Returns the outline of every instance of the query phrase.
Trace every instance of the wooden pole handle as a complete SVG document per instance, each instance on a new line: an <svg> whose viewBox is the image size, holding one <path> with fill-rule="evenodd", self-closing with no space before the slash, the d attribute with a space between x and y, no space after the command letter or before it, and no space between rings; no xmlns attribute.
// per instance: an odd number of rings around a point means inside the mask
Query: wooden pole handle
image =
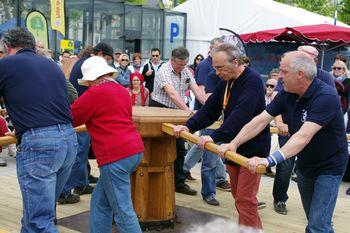
<svg viewBox="0 0 350 233"><path fill-rule="evenodd" d="M232 151L227 151L224 156L229 160L238 164L248 169L247 164L248 159L245 157L237 153L233 153ZM183 131L180 133L180 137L184 139L193 143L198 144L199 137L195 135L188 132ZM174 134L173 130L175 126L175 125L167 123L163 123L162 126L162 131L172 136L174 136ZM216 154L218 154L218 145L215 144L211 142L207 142L209 143L205 143L205 149L206 149ZM256 173L265 173L267 167L263 166L258 166L256 169Z"/></svg>

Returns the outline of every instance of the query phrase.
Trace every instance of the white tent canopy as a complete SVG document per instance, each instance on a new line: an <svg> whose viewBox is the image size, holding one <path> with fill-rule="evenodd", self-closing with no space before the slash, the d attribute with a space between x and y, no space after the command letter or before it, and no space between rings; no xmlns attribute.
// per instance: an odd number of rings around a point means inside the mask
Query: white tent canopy
<svg viewBox="0 0 350 233"><path fill-rule="evenodd" d="M316 24L334 24L334 19L313 13L303 9L276 2L271 0L189 0L173 9L176 11L187 13L187 46L191 55L191 61L194 56L199 53L206 55L209 47L209 41L213 38L220 35L219 27L229 29L239 34L248 33L264 30ZM336 25L348 27L349 26L338 21Z"/></svg>

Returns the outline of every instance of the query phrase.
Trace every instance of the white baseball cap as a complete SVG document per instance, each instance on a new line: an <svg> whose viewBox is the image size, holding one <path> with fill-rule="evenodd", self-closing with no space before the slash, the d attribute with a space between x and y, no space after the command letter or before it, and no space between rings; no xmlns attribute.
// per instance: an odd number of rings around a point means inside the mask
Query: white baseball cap
<svg viewBox="0 0 350 233"><path fill-rule="evenodd" d="M84 61L84 62L81 67L82 75L83 73L83 77L82 79L78 79L78 83L79 85L88 86L89 81L93 81L106 74L110 73L114 74L112 76L114 79L117 75L118 71L107 64L106 60L103 58L99 56L93 56Z"/></svg>

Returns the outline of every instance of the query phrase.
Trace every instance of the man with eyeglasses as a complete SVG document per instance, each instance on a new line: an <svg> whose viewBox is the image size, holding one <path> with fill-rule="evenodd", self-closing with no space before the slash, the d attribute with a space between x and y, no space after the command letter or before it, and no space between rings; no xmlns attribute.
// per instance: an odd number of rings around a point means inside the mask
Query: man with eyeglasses
<svg viewBox="0 0 350 233"><path fill-rule="evenodd" d="M116 49L114 52L113 56L114 62L112 63L112 67L117 68L120 66L120 57L122 53L123 52L119 49Z"/></svg>
<svg viewBox="0 0 350 233"><path fill-rule="evenodd" d="M172 50L171 59L160 68L156 75L154 82L154 91L150 101L150 106L171 108L174 109L180 109L191 112L186 101L188 101L185 94L188 89L192 90L195 96L199 101L200 103L204 104L206 99L205 95L200 90L193 77L191 72L187 66L189 55L189 53L187 49L183 47L179 47ZM196 195L197 191L193 190L185 183L186 175L183 171L184 158L186 153L183 139L177 139L176 142L177 157L174 163L175 191L181 193L188 195Z"/></svg>
<svg viewBox="0 0 350 233"><path fill-rule="evenodd" d="M91 194L93 190L93 186L89 185L88 163L88 159L90 140L90 136L88 132L82 132L77 134L78 144L77 158L73 166L71 174L65 185L58 201L61 204L69 204L76 203L80 201L80 195L87 194ZM85 60L86 60L91 56L88 55L78 60L73 67L70 76L70 81L76 89L78 93L78 96L81 96L88 88L78 84L77 80L82 78L83 76L81 71L81 67ZM93 49L93 56L98 56L102 57L109 63L113 58L113 48L109 45L103 42L99 42Z"/></svg>
<svg viewBox="0 0 350 233"><path fill-rule="evenodd" d="M248 67L244 67L239 60L240 55L237 49L231 44L224 43L216 48L212 56L212 65L220 79L213 92L202 107L186 123L186 125L177 125L174 129L174 134L178 136L181 131L196 131L207 127L214 123L221 116L223 120L223 124L209 135L201 136L199 140L198 145L203 149L206 142L223 143L230 142L238 133L244 125L265 109L264 90L260 75ZM234 199L236 208L239 214L239 224L261 229L262 225L258 212L258 204L257 195L259 188L260 178L260 174L253 174L247 169L238 165L231 161L227 161L226 166L229 173L231 184L231 192ZM262 133L252 138L236 151L246 157L260 156L258 157L267 157L270 149L270 137L269 128L266 126ZM215 177L215 166L214 169L210 169L211 177Z"/></svg>
<svg viewBox="0 0 350 233"><path fill-rule="evenodd" d="M160 50L157 48L152 48L151 51L151 57L149 61L145 64L143 68L142 75L144 76L145 86L149 91L151 95L153 91L155 74L160 68L162 66L163 62L160 58L161 54L160 55Z"/></svg>

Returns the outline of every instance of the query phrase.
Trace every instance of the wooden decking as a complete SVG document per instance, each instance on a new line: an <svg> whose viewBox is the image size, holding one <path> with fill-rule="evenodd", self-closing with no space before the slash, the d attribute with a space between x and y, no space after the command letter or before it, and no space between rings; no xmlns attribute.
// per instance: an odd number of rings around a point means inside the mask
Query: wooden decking
<svg viewBox="0 0 350 233"><path fill-rule="evenodd" d="M304 232L306 221L296 184L292 180L289 191L289 199L287 203L288 215L281 215L274 212L272 202L272 194L273 178L263 176L261 182L259 194L259 200L267 202L267 207L259 212L263 222L265 232L278 233L294 233ZM7 167L0 167L0 233L11 232L19 232L20 228L20 221L22 213L22 207L21 196L16 176L15 159L5 156L5 160L9 162ZM217 199L221 202L219 207L210 206L203 202L199 193L197 196L188 196L180 194L176 194L176 203L177 205L191 208L227 217L237 223L237 213L230 193L217 190ZM345 190L350 184L343 183L339 191L337 204L333 220L335 232L340 233L346 233L350 232L350 196L345 195ZM90 195L83 195L79 203L71 205L58 205L58 217L61 218L84 212L89 210ZM199 179L200 177L200 170L198 165L192 171L193 176L199 180L187 184L199 191L201 186ZM58 226L59 230L66 233L77 232L69 229ZM95 165L93 169L94 174L99 175ZM2 153L5 154L6 150Z"/></svg>

